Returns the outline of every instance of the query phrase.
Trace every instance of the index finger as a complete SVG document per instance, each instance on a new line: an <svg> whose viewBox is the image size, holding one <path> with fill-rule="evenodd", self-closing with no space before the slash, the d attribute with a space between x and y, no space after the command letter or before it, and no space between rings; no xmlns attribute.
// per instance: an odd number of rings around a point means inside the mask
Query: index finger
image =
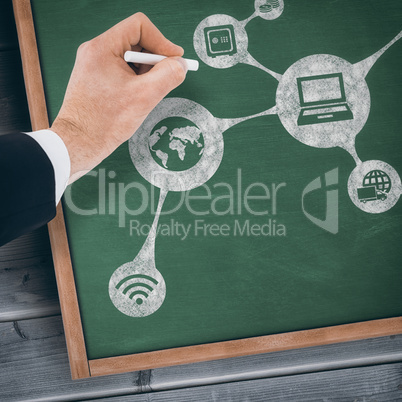
<svg viewBox="0 0 402 402"><path fill-rule="evenodd" d="M150 20L144 13L136 13L117 24L101 35L106 42L110 49L115 55L123 58L125 51L132 50L132 46L138 45L155 54L159 54L167 56L182 56L184 52L182 48L168 40Z"/></svg>

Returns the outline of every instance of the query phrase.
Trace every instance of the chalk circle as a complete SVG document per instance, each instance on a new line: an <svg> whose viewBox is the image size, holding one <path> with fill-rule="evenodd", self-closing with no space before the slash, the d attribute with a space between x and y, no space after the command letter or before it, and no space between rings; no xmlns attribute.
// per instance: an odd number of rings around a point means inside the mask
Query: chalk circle
<svg viewBox="0 0 402 402"><path fill-rule="evenodd" d="M194 48L199 58L206 64L212 67L222 69L231 67L242 62L248 58L248 37L243 24L231 16L222 14L217 14L208 17L201 21L194 32L193 41Z"/></svg>
<svg viewBox="0 0 402 402"><path fill-rule="evenodd" d="M282 14L284 7L284 0L255 0L254 6L256 14L260 17L266 20L273 20L277 18Z"/></svg>
<svg viewBox="0 0 402 402"><path fill-rule="evenodd" d="M348 192L351 200L360 210L370 213L381 213L389 210L396 204L400 197L402 189L400 177L394 168L385 162L377 160L369 160L357 165L350 175L348 181Z"/></svg>
<svg viewBox="0 0 402 402"><path fill-rule="evenodd" d="M329 148L337 146L347 149L353 144L356 136L362 129L367 121L370 109L370 93L365 79L352 64L336 56L325 54L319 54L302 58L287 69L279 83L276 94L276 102L278 115L284 127L295 139L307 145L319 148ZM345 99L353 115L352 119L322 122L312 124L300 125L298 121L302 108L297 79L307 77L324 78L320 82L324 84L329 75L329 80L334 77L340 77L343 82ZM332 97L321 92L325 85L320 86L320 90L309 99L316 100L316 106L321 107L329 106L328 100ZM326 98L327 104L320 104L319 99ZM315 85L312 78L310 85Z"/></svg>
<svg viewBox="0 0 402 402"><path fill-rule="evenodd" d="M170 191L186 191L197 187L203 184L211 178L218 168L222 160L224 148L223 137L216 118L206 109L196 102L182 98L165 98L160 102L148 116L136 133L129 139L129 150L132 161L135 167L142 177L155 186ZM198 162L189 169L181 171L171 171L159 165L153 158L149 145L149 138L155 127L163 120L170 117L181 117L188 120L201 130L204 142L203 152Z"/></svg>
<svg viewBox="0 0 402 402"><path fill-rule="evenodd" d="M151 315L160 308L164 301L166 296L166 285L163 277L150 260L145 265L141 253L132 261L124 264L117 269L113 274L109 282L109 295L112 302L117 309L122 313L128 316L141 318Z"/></svg>

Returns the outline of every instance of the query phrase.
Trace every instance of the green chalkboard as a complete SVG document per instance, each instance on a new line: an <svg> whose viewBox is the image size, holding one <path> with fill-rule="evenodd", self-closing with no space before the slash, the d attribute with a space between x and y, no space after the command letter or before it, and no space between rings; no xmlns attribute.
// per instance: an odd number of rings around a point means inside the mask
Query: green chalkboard
<svg viewBox="0 0 402 402"><path fill-rule="evenodd" d="M96 168L67 189L63 204L88 358L93 359L266 335L398 316L402 315L401 187L402 162L401 154L402 44L402 3L398 0L371 2L360 0L318 1L236 0L78 1L32 0L39 54L50 120L58 113L74 62L77 47L135 12L143 11L167 37L185 48L185 57L200 60L199 72L189 72L185 82L158 105L135 135Z"/></svg>

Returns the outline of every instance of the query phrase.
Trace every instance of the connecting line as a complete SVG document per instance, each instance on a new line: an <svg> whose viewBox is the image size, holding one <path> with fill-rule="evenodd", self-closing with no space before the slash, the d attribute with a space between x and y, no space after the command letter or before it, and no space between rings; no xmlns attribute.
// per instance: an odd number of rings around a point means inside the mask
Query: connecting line
<svg viewBox="0 0 402 402"><path fill-rule="evenodd" d="M353 158L356 164L356 166L362 163L362 162L358 156L356 150L354 141L352 142L347 144L343 144L342 148L348 152Z"/></svg>
<svg viewBox="0 0 402 402"><path fill-rule="evenodd" d="M154 218L152 226L144 243L143 246L138 254L136 258L142 253L147 252L153 252L155 245L155 241L157 233L157 227L159 219L160 214L165 200L168 193L168 190L161 188L159 198L158 205Z"/></svg>
<svg viewBox="0 0 402 402"><path fill-rule="evenodd" d="M378 51L372 55L365 59L355 64L354 67L359 74L363 77L367 77L366 76L375 63L384 52L391 46L401 38L402 38L402 30L399 34L386 45Z"/></svg>
<svg viewBox="0 0 402 402"><path fill-rule="evenodd" d="M154 220L150 231L150 235L151 233L155 235L156 235L156 230L160 214L165 200L168 193L168 190L161 188L159 197L158 206L155 215Z"/></svg>
<svg viewBox="0 0 402 402"><path fill-rule="evenodd" d="M238 118L231 119L227 119L217 118L216 120L219 128L222 133L224 132L235 125L250 119L256 118L261 116L272 115L277 114L276 106L273 107L260 113L249 116Z"/></svg>
<svg viewBox="0 0 402 402"><path fill-rule="evenodd" d="M282 75L275 72L265 67L260 63L257 61L248 53L247 56L243 62L243 63L248 64L252 66L256 67L266 72L276 79L278 82L281 81L282 77Z"/></svg>
<svg viewBox="0 0 402 402"><path fill-rule="evenodd" d="M242 21L239 21L239 22L242 26L244 29L245 27L250 21L258 16L257 13L258 12L254 12L250 17Z"/></svg>

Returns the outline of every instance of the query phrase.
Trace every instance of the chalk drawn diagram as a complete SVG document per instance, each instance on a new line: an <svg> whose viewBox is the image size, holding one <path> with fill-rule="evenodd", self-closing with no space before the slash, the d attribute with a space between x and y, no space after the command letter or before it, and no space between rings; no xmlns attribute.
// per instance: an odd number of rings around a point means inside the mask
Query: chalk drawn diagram
<svg viewBox="0 0 402 402"><path fill-rule="evenodd" d="M368 213L382 213L392 208L400 198L402 191L401 179L395 169L384 161L377 160L361 161L356 152L355 138L365 125L370 111L370 93L365 78L378 59L388 48L402 37L402 31L385 46L372 55L354 64L331 54L316 54L305 57L295 62L281 75L260 64L248 52L248 38L245 27L254 18L259 17L266 20L278 19L284 9L284 0L254 0L255 12L247 19L239 21L229 15L219 14L209 16L200 22L194 31L193 44L198 57L210 67L224 69L243 63L261 69L278 81L275 106L251 116L229 119L215 117L205 108L192 100L181 98L166 98L160 102L129 141L129 151L134 166L144 179L160 189L159 203L150 232L142 248L133 261L122 265L113 274L109 283L109 295L117 310L131 317L145 317L157 311L164 302L166 295L166 283L155 265L155 244L158 221L168 191L187 191L202 185L214 175L222 160L224 149L223 133L233 126L247 120L266 115L277 115L285 129L297 140L309 146L320 148L340 147L351 155L356 164L348 179L348 193L355 206ZM176 164L171 168L172 158L176 151L180 161L185 162L187 145L196 146L192 166ZM159 140L165 136L169 141L164 150L157 148ZM182 120L179 127L172 127L171 118Z"/></svg>

